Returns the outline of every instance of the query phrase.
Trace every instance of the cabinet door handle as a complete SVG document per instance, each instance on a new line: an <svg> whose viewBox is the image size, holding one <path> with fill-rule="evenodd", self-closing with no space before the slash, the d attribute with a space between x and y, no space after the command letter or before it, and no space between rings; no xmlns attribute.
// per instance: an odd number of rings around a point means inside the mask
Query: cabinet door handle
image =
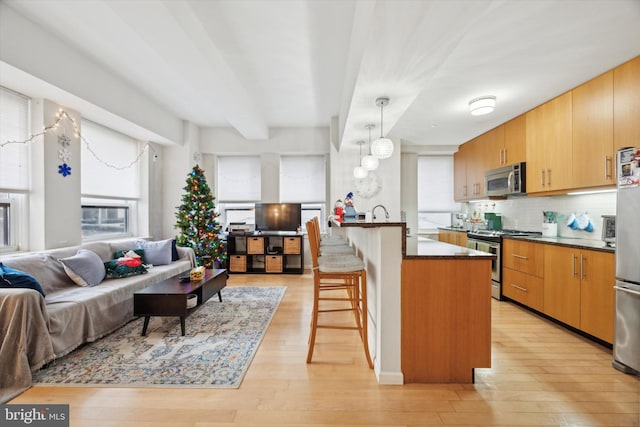
<svg viewBox="0 0 640 427"><path fill-rule="evenodd" d="M586 277L584 266L586 259L581 253L580 258L580 277L581 279L585 279Z"/></svg>
<svg viewBox="0 0 640 427"><path fill-rule="evenodd" d="M527 260L528 258L529 257L517 254L513 254L512 252L512 256L516 258Z"/></svg>
<svg viewBox="0 0 640 427"><path fill-rule="evenodd" d="M575 254L572 254L572 276L575 277L576 277L575 260L576 257Z"/></svg>
<svg viewBox="0 0 640 427"><path fill-rule="evenodd" d="M467 184L463 185L463 196L467 196L467 185L465 185Z"/></svg>
<svg viewBox="0 0 640 427"><path fill-rule="evenodd" d="M508 149L504 148L504 154L503 158L504 160L503 164L507 164L507 150Z"/></svg>
<svg viewBox="0 0 640 427"><path fill-rule="evenodd" d="M547 169L547 184L550 188L551 184L551 169Z"/></svg>
<svg viewBox="0 0 640 427"><path fill-rule="evenodd" d="M511 284L511 286L515 288L524 292L528 292L528 289L518 286L514 284Z"/></svg>
<svg viewBox="0 0 640 427"><path fill-rule="evenodd" d="M499 154L499 164L503 164L503 151L504 150L500 149Z"/></svg>
<svg viewBox="0 0 640 427"><path fill-rule="evenodd" d="M605 156L605 180L612 178L611 169L612 161L612 157L610 156Z"/></svg>
<svg viewBox="0 0 640 427"><path fill-rule="evenodd" d="M541 186L544 187L545 185L545 173L544 169L542 170L541 171Z"/></svg>

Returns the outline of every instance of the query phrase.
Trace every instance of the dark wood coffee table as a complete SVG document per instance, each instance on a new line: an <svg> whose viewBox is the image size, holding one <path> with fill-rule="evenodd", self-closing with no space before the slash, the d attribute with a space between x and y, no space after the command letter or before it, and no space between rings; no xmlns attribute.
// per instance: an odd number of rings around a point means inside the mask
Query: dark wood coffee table
<svg viewBox="0 0 640 427"><path fill-rule="evenodd" d="M225 287L228 275L226 269L206 269L203 280L180 283L179 277L190 273L188 272L182 273L134 293L134 316L145 316L142 332L142 336L146 335L146 331L151 316L176 316L180 318L182 336L185 336L185 319L187 315L217 293L221 303L222 301L221 290ZM197 298L197 305L193 308L187 308L187 299L189 294L195 294Z"/></svg>

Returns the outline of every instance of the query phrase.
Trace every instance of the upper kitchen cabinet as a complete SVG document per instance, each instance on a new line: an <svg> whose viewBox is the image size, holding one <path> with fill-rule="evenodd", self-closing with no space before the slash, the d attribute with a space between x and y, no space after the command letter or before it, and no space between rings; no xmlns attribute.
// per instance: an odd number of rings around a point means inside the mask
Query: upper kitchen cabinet
<svg viewBox="0 0 640 427"><path fill-rule="evenodd" d="M610 71L572 90L572 123L573 145L573 159L574 163L572 188L577 188L610 185L615 183L614 179L613 108L613 71Z"/></svg>
<svg viewBox="0 0 640 427"><path fill-rule="evenodd" d="M613 70L613 123L614 153L621 147L638 146L640 138L640 56L618 67Z"/></svg>
<svg viewBox="0 0 640 427"><path fill-rule="evenodd" d="M486 164L486 169L493 169L521 162L525 162L526 157L525 146L525 126L526 122L525 115L521 115L486 133L480 137L482 145L486 151L487 155Z"/></svg>
<svg viewBox="0 0 640 427"><path fill-rule="evenodd" d="M461 145L456 153L454 153L454 199L459 202L466 201L484 196L484 172L486 168L486 150L481 146L482 138L478 137Z"/></svg>
<svg viewBox="0 0 640 427"><path fill-rule="evenodd" d="M526 113L526 133L527 189L528 193L550 192L572 188L572 93L568 92Z"/></svg>

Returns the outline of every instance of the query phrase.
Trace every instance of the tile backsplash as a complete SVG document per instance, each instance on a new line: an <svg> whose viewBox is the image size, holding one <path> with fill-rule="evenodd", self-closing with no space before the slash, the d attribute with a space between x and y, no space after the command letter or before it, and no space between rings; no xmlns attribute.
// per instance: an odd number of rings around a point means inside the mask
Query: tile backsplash
<svg viewBox="0 0 640 427"><path fill-rule="evenodd" d="M483 218L486 211L502 215L502 228L507 229L514 229L530 231L542 231L543 211L557 211L558 235L562 237L600 240L602 231L602 215L614 215L616 211L616 192L564 196L530 197L510 198L506 200L492 200L463 204L463 210L470 216L476 211ZM586 212L595 228L591 233L581 230L573 230L566 226L568 216L572 213L579 215Z"/></svg>

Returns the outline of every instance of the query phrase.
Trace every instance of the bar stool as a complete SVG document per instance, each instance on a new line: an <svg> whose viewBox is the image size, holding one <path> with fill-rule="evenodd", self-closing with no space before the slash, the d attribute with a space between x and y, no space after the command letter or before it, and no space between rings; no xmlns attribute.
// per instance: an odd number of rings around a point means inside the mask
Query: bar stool
<svg viewBox="0 0 640 427"><path fill-rule="evenodd" d="M309 238L314 282L314 301L310 328L309 345L307 357L307 363L311 363L315 342L317 329L328 329L357 330L363 343L366 359L369 367L373 369L373 364L369 353L367 329L367 315L366 271L362 261L357 256L350 254L319 255L320 245L320 238L312 219L306 225ZM353 311L356 326L319 323L319 314L324 313ZM321 303L330 301L337 302L348 302L349 308L320 308ZM346 290L346 296L335 295L335 291ZM331 296L324 296L326 292L331 292Z"/></svg>

